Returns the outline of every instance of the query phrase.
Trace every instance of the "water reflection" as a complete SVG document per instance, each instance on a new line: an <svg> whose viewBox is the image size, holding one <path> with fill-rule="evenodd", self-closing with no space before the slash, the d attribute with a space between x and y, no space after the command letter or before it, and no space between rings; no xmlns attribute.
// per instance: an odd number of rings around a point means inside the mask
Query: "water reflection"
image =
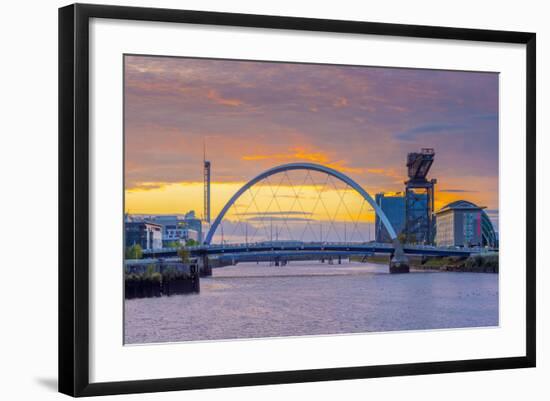
<svg viewBox="0 0 550 401"><path fill-rule="evenodd" d="M348 333L406 330L498 326L498 275L478 273L418 272L399 275L389 275L387 266L365 263L344 263L340 265L329 265L316 262L294 262L281 268L266 264L246 263L214 270L213 277L201 279L201 293L168 297L125 300L125 343L171 342L194 340L209 340Z"/></svg>

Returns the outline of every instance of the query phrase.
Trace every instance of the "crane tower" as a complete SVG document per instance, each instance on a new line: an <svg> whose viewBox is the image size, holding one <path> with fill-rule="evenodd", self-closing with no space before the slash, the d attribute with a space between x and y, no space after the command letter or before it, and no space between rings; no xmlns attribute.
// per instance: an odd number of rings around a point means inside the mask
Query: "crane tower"
<svg viewBox="0 0 550 401"><path fill-rule="evenodd" d="M434 148L422 148L420 152L408 153L407 158L408 179L405 183L406 187L405 192L405 231L407 243L417 243L428 244L433 242L434 232L434 194L436 179L427 180L427 175L434 161L435 153Z"/></svg>

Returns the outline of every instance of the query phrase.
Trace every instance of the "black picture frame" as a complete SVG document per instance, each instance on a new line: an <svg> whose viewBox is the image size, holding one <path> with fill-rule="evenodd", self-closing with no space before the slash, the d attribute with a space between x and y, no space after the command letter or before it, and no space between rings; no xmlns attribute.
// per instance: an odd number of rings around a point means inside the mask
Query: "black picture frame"
<svg viewBox="0 0 550 401"><path fill-rule="evenodd" d="M74 4L59 9L59 312L59 391L72 396L87 396L227 387L395 376L534 367L536 362L536 308L535 301L536 259L535 146L536 114L536 33L409 25L243 14L81 4ZM526 352L524 356L514 357L387 365L222 375L95 383L89 382L89 192L89 99L89 22L91 18L150 21L227 26L394 36L524 44L526 48L526 150L527 154L526 237Z"/></svg>

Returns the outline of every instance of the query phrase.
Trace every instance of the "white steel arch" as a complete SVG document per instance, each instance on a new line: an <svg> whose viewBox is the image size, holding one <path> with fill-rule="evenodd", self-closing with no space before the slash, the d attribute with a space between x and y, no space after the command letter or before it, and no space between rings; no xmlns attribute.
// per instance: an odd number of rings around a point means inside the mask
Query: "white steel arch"
<svg viewBox="0 0 550 401"><path fill-rule="evenodd" d="M384 225L394 244L398 244L396 232L389 221L387 217L382 210L376 203L367 191L366 191L355 181L346 175L332 168L318 164L310 163L290 163L270 168L252 179L237 191L226 204L222 210L218 215L211 226L203 244L209 245L217 228L223 219L229 209L241 195L251 187L260 181L268 177L282 172L294 170L307 170L325 173L345 183L351 187L363 197L368 202Z"/></svg>

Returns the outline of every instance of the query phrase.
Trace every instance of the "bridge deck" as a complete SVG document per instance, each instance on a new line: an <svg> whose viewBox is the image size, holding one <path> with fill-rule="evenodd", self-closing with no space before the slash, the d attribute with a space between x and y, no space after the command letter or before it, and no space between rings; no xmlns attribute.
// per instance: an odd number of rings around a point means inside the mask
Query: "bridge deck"
<svg viewBox="0 0 550 401"><path fill-rule="evenodd" d="M193 257L205 255L216 256L239 255L256 253L262 253L274 255L283 253L288 255L292 253L298 254L313 253L317 253L321 256L328 253L346 255L391 254L395 253L392 244L378 243L310 243L266 242L268 243L250 244L203 245L188 248ZM493 252L496 250L485 248L476 247L468 248L442 247L415 245L404 246L404 254L424 256L467 256L480 253ZM147 250L143 251L144 257L168 257L177 255L177 249L173 248L165 248L154 250Z"/></svg>

